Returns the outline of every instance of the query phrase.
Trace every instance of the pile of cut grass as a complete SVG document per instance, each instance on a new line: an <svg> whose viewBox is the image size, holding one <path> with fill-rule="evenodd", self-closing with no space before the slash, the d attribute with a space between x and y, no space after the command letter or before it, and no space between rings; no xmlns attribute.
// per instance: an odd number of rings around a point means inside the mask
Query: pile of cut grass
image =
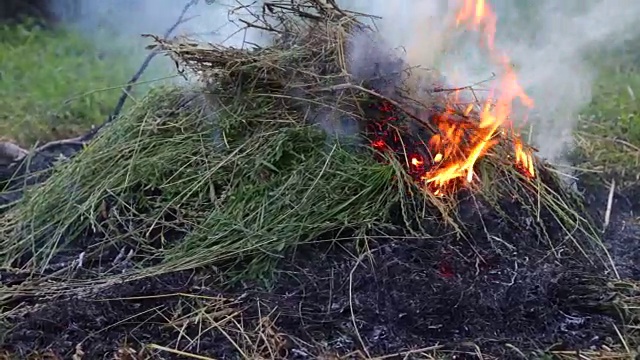
<svg viewBox="0 0 640 360"><path fill-rule="evenodd" d="M206 84L200 95L190 95L179 89L157 90L107 130L71 162L60 166L49 181L29 193L4 219L0 263L45 272L74 246L87 262L94 257L103 263L106 249L129 247L142 256L132 274L145 275L244 260L252 262L245 270L265 269L287 249L329 233L349 228L353 236L395 218L421 238L433 236L433 228L447 226L461 236L475 236L477 225L459 214L459 207L475 206L480 213L495 213L513 228L535 233L540 243L551 253L570 242L573 251L590 261L608 265L610 261L591 222L581 210L575 195L564 187L551 168L537 163L538 178L532 180L520 174L505 157L509 146L496 146L478 165L482 186L471 191L472 202L459 196L437 197L418 186L402 169L403 157L387 154L387 164L374 162L372 150L356 151L330 140L308 115L328 110L366 122L364 105L379 98L358 84L334 90L337 82L349 81L347 61L349 33L364 29L355 17L316 0L305 0L293 7L284 1L275 17L288 19L272 47L247 50L156 39L158 45L190 70L199 74Z"/></svg>
<svg viewBox="0 0 640 360"><path fill-rule="evenodd" d="M3 225L2 264L14 266L27 258L29 268L45 271L54 258L67 246L87 245L86 259L103 254L106 246L127 247L146 255L138 270L148 274L200 267L209 264L240 260L251 254L256 267L264 267L262 260L302 242L309 241L328 231L343 229L363 230L386 219L390 205L399 198L393 187L395 170L393 166L376 163L371 156L354 154L340 146L339 142L327 142L327 137L319 128L284 119L265 121L263 109L273 106L268 98L237 98L223 109L212 112L200 95L186 95L182 89L158 88L105 132L71 162L61 165L47 182L27 195L6 218L11 223ZM180 236L180 241L171 241L171 236Z"/></svg>
<svg viewBox="0 0 640 360"><path fill-rule="evenodd" d="M336 4L315 0L269 2L272 6L256 16L257 22L247 26L272 32L275 39L272 46L240 49L217 45L195 43L181 39L169 40L155 38L157 47L166 52L185 71L192 72L218 94L240 94L251 97L271 97L278 106L263 109L266 118L281 118L283 108L299 110L289 115L301 122L309 122L309 113L328 113L333 126L344 118L358 121L362 130L371 119L370 105L382 102L394 105L402 121L388 129L407 139L414 137L416 128L430 135L437 133L427 119L414 115L431 113L437 107L453 109L462 114L469 104L452 104L448 92L435 89L442 86L434 70L426 74L412 71L395 53L386 48L375 32L365 24L366 17L340 9ZM531 180L513 166L513 134L508 132L478 162L476 170L482 180L462 187L470 188L473 200L488 205L489 210L499 214L515 228L535 228L541 242L548 244L550 252L555 252L557 244L569 239L583 256L600 258L596 261L611 265L607 252L600 242L598 231L581 207L581 201L574 192L566 187L557 170L535 158L534 166L538 175ZM401 175L407 193L420 195L404 202L404 219L412 229L416 223L444 223L463 236L468 235L469 222L459 216L460 198L466 191L452 192L443 197L435 196L422 185L414 183L405 171ZM367 47L371 63L354 70L350 61L353 41L370 42L367 46L360 42L359 47ZM409 167L409 148L403 152L387 154L405 168ZM465 121L478 123L483 104L478 101ZM430 233L419 226L420 236ZM436 90L427 94L419 94L428 88ZM425 136L412 142L427 141ZM418 220L411 219L416 213Z"/></svg>

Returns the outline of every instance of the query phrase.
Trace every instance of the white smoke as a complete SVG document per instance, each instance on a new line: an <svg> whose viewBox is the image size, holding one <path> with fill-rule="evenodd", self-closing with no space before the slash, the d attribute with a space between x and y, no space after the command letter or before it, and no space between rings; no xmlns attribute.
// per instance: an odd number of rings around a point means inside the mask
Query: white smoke
<svg viewBox="0 0 640 360"><path fill-rule="evenodd" d="M579 112L591 101L591 91L597 72L585 59L585 54L603 44L612 45L638 35L640 31L634 24L640 16L640 3L632 0L542 0L534 2L517 2L510 0L486 0L497 14L498 19L496 47L510 57L517 71L519 81L536 104L528 119L534 131L534 144L538 146L541 155L555 162L562 161L572 138L571 134L577 124ZM488 79L492 72L499 72L486 55L481 52L476 41L464 41L452 30L455 12L461 1L449 0L409 0L394 2L383 0L341 0L340 4L346 8L381 17L377 24L383 38L393 47L404 47L409 65L430 69L436 69L445 76L452 87L465 86ZM352 61L365 65L370 60L356 57Z"/></svg>
<svg viewBox="0 0 640 360"><path fill-rule="evenodd" d="M132 66L138 67L148 53L144 46L150 44L150 39L143 38L141 34L151 34L161 36L176 22L189 0L52 0L52 11L59 16L67 25L86 36L103 53L127 51ZM221 44L236 47L241 47L247 44L265 45L269 40L263 32L242 30L244 25L238 21L242 19L252 21L249 12L259 11L260 4L251 4L244 6L234 0L216 1L199 0L189 8L185 16L186 21L177 27L171 36L184 36L199 42ZM175 65L167 59L156 59L148 71L153 73L151 77L160 78L175 75Z"/></svg>
<svg viewBox="0 0 640 360"><path fill-rule="evenodd" d="M552 161L562 161L564 151L569 143L578 118L578 113L591 99L591 91L596 72L586 61L584 54L601 43L611 44L638 35L634 22L640 18L640 2L633 0L541 0L533 2L520 2L509 0L486 0L498 15L497 47L512 59L522 85L535 102L535 109L528 119L535 132L534 142L543 156ZM376 23L381 35L390 46L404 52L409 65L436 70L446 76L449 86L463 86L487 79L496 69L474 41L463 41L460 34L452 31L455 12L461 0L336 0L343 8L381 17ZM178 17L187 0L52 0L56 11L70 20L74 27L93 40L105 51L117 46L129 46L133 49L142 49L141 33L162 34ZM230 15L231 10L251 0L201 1L187 15L196 17L181 26L177 32L205 42L222 43L238 47L247 42L265 45L269 39L257 33L239 32L238 14ZM359 45L357 37L352 54L363 54L352 58L351 68L371 66L371 52L357 49L371 46L370 39L364 39ZM155 65L154 69L158 77L174 73L172 64L166 61ZM140 51L131 51L131 62L138 64L147 53ZM254 9L261 6L262 0L253 3Z"/></svg>

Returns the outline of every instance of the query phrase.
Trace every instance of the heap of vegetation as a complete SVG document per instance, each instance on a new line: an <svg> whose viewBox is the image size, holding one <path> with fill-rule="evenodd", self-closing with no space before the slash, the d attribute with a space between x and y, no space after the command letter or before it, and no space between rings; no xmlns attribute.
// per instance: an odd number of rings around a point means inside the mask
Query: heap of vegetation
<svg viewBox="0 0 640 360"><path fill-rule="evenodd" d="M246 50L158 39L155 45L204 82L202 88L157 88L113 123L71 161L62 161L48 181L32 189L0 219L0 265L30 274L5 294L3 303L11 308L21 297L77 296L113 286L114 282L135 281L196 269L222 270L216 285L237 286L235 281L259 278L272 282L281 259L299 249L317 249L317 242L348 238L356 251L371 252L373 238L392 233L408 243L414 239L446 243L461 254L478 255L474 266L461 260L460 276L474 280L488 254L496 266L516 263L511 286L518 274L528 290L549 285L549 293L569 299L570 304L543 303L563 309L626 309L624 320L634 319L633 307L638 291L634 283L608 282L594 274L604 271L616 272L578 196L564 186L551 166L535 160L536 177L526 177L505 158L513 142L497 145L478 163L479 186L461 188L438 197L418 183L407 168L407 152L381 152L369 146L367 124L383 115L374 108L382 103L392 103L402 122L396 129L409 140L413 135L405 130L417 125L430 132L427 122L415 116L405 99L412 94L392 80L355 79L348 74L349 38L355 32L368 31L357 17L321 0L277 1L262 14L263 23L250 25L278 32L271 47ZM324 114L325 118L355 120L358 128L354 142L328 134L310 114ZM510 314L513 301L524 314L532 299L512 300L514 296L501 288L497 307ZM460 300L447 293L444 285L441 296L447 306ZM486 294L485 290L465 288L466 294ZM570 269L575 279L554 273ZM430 102L444 101L442 95L433 95ZM547 285L532 284L540 276ZM487 314L479 314L476 319L481 323ZM607 291L617 295L603 300ZM440 346L422 351L432 354ZM347 278L353 278L357 264Z"/></svg>
<svg viewBox="0 0 640 360"><path fill-rule="evenodd" d="M534 228L540 242L553 251L557 239L570 240L576 253L586 257L601 253L594 230L578 209L573 195L564 189L549 168L541 164L534 179L523 176L505 159L509 144L493 147L480 164L481 188L452 193L443 198L419 187L401 165L406 154L385 154L386 163L375 163L372 151L351 152L338 142L332 144L307 114L328 109L355 117L361 122L371 121L370 103L387 99L360 84L347 86L337 95L326 87L347 79L348 34L361 25L355 17L313 0L288 7L283 4L273 18L283 19L282 34L269 49L243 50L221 47L210 48L156 39L158 44L206 80L205 94L190 96L174 90L150 96L69 164L59 168L58 174L16 207L2 247L5 264L28 263L32 268L43 270L64 246L82 236L134 242L154 259L163 259L158 267L175 270L196 267L250 253L265 258L325 233L349 228L359 233L375 224L388 224L392 219L392 206L401 206L400 222L423 236L437 235L424 230L440 223L464 236L477 227L455 211L462 202L481 201L489 211L505 218L513 228ZM181 241L150 245L159 227L183 234ZM414 121L416 117L407 115L405 121ZM101 247L88 252L102 253Z"/></svg>

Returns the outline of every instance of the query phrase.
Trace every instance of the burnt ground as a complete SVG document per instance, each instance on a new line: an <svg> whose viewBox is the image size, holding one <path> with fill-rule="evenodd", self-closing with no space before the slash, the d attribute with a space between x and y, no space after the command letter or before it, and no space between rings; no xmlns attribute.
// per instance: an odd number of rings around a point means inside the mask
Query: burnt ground
<svg viewBox="0 0 640 360"><path fill-rule="evenodd" d="M604 237L606 244L621 278L640 279L640 186L634 185L615 191L612 206L612 212L610 224L607 228ZM587 196L587 200L594 217L598 219L604 219L609 189L605 186L594 185L582 190Z"/></svg>
<svg viewBox="0 0 640 360"><path fill-rule="evenodd" d="M117 358L133 360L157 352L163 358L184 358L171 353L168 348L218 359L257 358L311 359L338 353L343 355L359 351L375 356L439 346L443 349L460 351L459 358L474 358L475 348L465 342L479 346L483 352L501 359L522 358L514 347L530 356L535 349L597 349L614 344L618 337L613 325L620 327L621 320L611 304L611 296L601 269L582 262L568 247L562 260L555 259L543 249L534 233L506 227L499 217L483 215L483 220L493 236L489 237L480 228L470 239L464 240L449 236L433 239L411 239L394 229L371 237L365 253L353 243L328 242L302 246L280 262L269 281L248 280L221 287L219 268L204 269L103 286L99 290L83 291L56 297L36 295L5 303L9 312L0 344L0 348L20 359L36 352L66 359L82 350L85 359ZM639 189L628 189L616 195L612 223L605 238L622 277L640 279L639 227L630 221L639 209L632 200ZM606 206L607 188L590 186L587 190L589 207L599 219ZM17 286L25 276L3 270L0 279L4 285ZM143 350L143 345L156 344L166 349Z"/></svg>

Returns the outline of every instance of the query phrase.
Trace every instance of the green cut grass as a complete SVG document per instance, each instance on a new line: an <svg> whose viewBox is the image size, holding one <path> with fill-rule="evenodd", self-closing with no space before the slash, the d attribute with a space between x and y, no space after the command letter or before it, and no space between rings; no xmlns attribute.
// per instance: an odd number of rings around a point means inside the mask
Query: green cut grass
<svg viewBox="0 0 640 360"><path fill-rule="evenodd" d="M254 98L229 104L224 111L209 113L200 96L183 107L184 96L180 89L157 88L71 162L62 165L48 182L29 193L7 218L13 218L16 223L6 224L0 254L0 262L8 266L23 255L32 255L31 268L45 269L51 258L58 254L68 240L97 228L106 245L129 246L147 255L148 262L139 264L149 272L172 271L239 259L248 254L254 255L256 267L265 267L261 260L283 252L286 248L316 238L323 233L347 228L363 229L384 220L392 203L399 199L394 186L394 166L378 164L369 153L362 156L342 148L338 143L330 142L319 128L299 123L264 119L262 109L273 106L268 98ZM91 247L89 256L102 252L102 244ZM171 229L181 241L170 241ZM213 127L213 118L219 119L220 128ZM158 257L163 259L159 266L151 266ZM152 235L161 228L163 235Z"/></svg>

